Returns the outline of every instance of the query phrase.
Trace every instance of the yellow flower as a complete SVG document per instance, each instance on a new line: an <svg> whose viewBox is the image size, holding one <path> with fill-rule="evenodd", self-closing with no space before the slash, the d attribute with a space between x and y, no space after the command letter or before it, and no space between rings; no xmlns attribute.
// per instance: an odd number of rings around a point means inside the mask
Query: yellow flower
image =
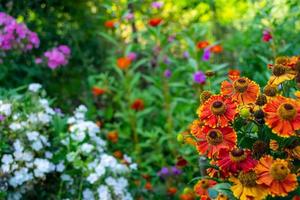
<svg viewBox="0 0 300 200"><path fill-rule="evenodd" d="M268 83L269 84L279 85L281 83L285 81L294 79L295 78L297 73L296 72L293 68L279 64L275 64L272 68L272 75L269 80Z"/></svg>
<svg viewBox="0 0 300 200"><path fill-rule="evenodd" d="M233 177L232 176L229 180L234 183L231 189L235 197L241 200L247 200L251 199L260 200L264 199L269 193L267 187L262 185L258 185L256 182L257 177L254 171L251 171L247 172L241 172L238 177L239 178Z"/></svg>
<svg viewBox="0 0 300 200"><path fill-rule="evenodd" d="M299 98L300 100L300 91L299 90L295 92L294 94L298 100Z"/></svg>

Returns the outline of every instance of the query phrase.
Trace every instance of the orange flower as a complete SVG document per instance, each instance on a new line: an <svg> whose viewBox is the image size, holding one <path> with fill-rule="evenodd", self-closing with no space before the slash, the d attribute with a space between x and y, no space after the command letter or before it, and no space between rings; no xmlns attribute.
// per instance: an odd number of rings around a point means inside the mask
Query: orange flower
<svg viewBox="0 0 300 200"><path fill-rule="evenodd" d="M259 87L256 83L245 77L241 77L235 76L236 77L231 77L231 81L223 81L221 85L221 91L222 95L227 95L229 96L240 104L246 104L255 103L257 98L258 97L260 88Z"/></svg>
<svg viewBox="0 0 300 200"><path fill-rule="evenodd" d="M203 134L202 134L198 137L199 141L197 143L197 150L202 154L206 154L207 152L207 158L211 158L222 149L224 148L228 149L232 149L236 144L236 139L237 137L235 131L231 127L217 128L212 128L208 126L204 126L202 130Z"/></svg>
<svg viewBox="0 0 300 200"><path fill-rule="evenodd" d="M149 23L150 26L155 27L161 24L162 20L161 18L151 18L148 23Z"/></svg>
<svg viewBox="0 0 300 200"><path fill-rule="evenodd" d="M179 198L181 199L179 200L194 200L195 199L193 193L188 193L184 194L181 194Z"/></svg>
<svg viewBox="0 0 300 200"><path fill-rule="evenodd" d="M286 160L280 159L278 159L274 160L273 157L269 156L262 157L259 162L257 166L255 167L255 171L257 175L257 183L259 184L263 184L268 186L271 194L273 196L287 196L289 192L290 192L296 189L298 184L297 181L297 177L295 174L291 174L290 171L289 164Z"/></svg>
<svg viewBox="0 0 300 200"><path fill-rule="evenodd" d="M263 109L265 113L265 119L266 125L270 127L271 128L273 132L282 137L288 137L295 134L295 131L300 129L300 103L293 99L286 98L281 96L276 96L266 104L263 108Z"/></svg>
<svg viewBox="0 0 300 200"><path fill-rule="evenodd" d="M197 196L202 197L207 197L209 196L208 191L208 189L212 187L217 184L217 182L213 180L207 179L202 179L198 181L194 187L194 191Z"/></svg>
<svg viewBox="0 0 300 200"><path fill-rule="evenodd" d="M107 134L107 139L112 142L115 143L118 141L118 135L117 131L112 131Z"/></svg>
<svg viewBox="0 0 300 200"><path fill-rule="evenodd" d="M169 187L167 190L167 194L171 196L175 195L177 191L177 188L175 187Z"/></svg>
<svg viewBox="0 0 300 200"><path fill-rule="evenodd" d="M213 127L217 127L218 126L223 127L228 126L229 123L234 120L235 117L237 113L237 109L236 111L237 106L232 100L221 95L213 95L203 104L199 108L197 112L201 121L206 125Z"/></svg>
<svg viewBox="0 0 300 200"><path fill-rule="evenodd" d="M95 85L92 89L92 92L94 96L98 96L103 94L107 91L104 89L100 88L96 86Z"/></svg>
<svg viewBox="0 0 300 200"><path fill-rule="evenodd" d="M277 151L279 148L278 142L275 140L271 139L269 143L269 148L274 151Z"/></svg>
<svg viewBox="0 0 300 200"><path fill-rule="evenodd" d="M222 52L223 51L223 47L220 45L216 45L212 47L211 46L210 51L217 54Z"/></svg>
<svg viewBox="0 0 300 200"><path fill-rule="evenodd" d="M196 46L197 46L198 49L202 49L207 47L208 45L209 47L209 42L207 41L199 41Z"/></svg>
<svg viewBox="0 0 300 200"><path fill-rule="evenodd" d="M150 190L149 191L153 189L151 182L146 182L145 186L144 186L146 190Z"/></svg>
<svg viewBox="0 0 300 200"><path fill-rule="evenodd" d="M119 158L117 159L122 159L123 157L123 153L119 150L118 150L113 153L114 157Z"/></svg>
<svg viewBox="0 0 300 200"><path fill-rule="evenodd" d="M194 120L190 126L190 132L193 136L197 137L200 133L201 135L201 131L203 124L204 123L201 123L199 119L195 119L197 120Z"/></svg>
<svg viewBox="0 0 300 200"><path fill-rule="evenodd" d="M114 28L115 26L115 20L107 20L109 21L105 21L104 26L107 28Z"/></svg>
<svg viewBox="0 0 300 200"><path fill-rule="evenodd" d="M126 69L130 66L131 62L131 60L129 58L125 57L120 57L122 58L118 58L117 61L117 66L121 69Z"/></svg>
<svg viewBox="0 0 300 200"><path fill-rule="evenodd" d="M131 105L131 109L135 110L136 111L140 111L144 109L144 101L141 99L136 99Z"/></svg>

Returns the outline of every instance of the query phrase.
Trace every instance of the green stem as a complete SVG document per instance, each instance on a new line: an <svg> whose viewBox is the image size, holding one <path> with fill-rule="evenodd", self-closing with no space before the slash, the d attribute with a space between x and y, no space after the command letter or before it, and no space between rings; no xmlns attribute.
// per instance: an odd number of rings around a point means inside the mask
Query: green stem
<svg viewBox="0 0 300 200"><path fill-rule="evenodd" d="M82 194L81 196L83 185L83 180L84 179L80 178L80 183L79 187L78 198L76 199L81 200L81 198Z"/></svg>

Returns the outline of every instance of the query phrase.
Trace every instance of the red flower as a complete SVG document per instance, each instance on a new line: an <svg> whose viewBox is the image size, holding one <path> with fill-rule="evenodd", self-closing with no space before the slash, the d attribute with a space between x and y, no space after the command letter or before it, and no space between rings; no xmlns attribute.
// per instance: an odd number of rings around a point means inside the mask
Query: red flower
<svg viewBox="0 0 300 200"><path fill-rule="evenodd" d="M106 92L105 89L100 88L96 86L95 85L92 89L92 92L94 96L98 96L104 94Z"/></svg>
<svg viewBox="0 0 300 200"><path fill-rule="evenodd" d="M235 131L230 127L225 127L221 128L221 127L216 128L212 128L208 126L204 126L202 130L202 134L196 138L200 139L197 143L197 150L198 150L200 154L207 154L207 158L211 158L219 152L222 148L231 149L235 147L236 143L236 139L237 137Z"/></svg>
<svg viewBox="0 0 300 200"><path fill-rule="evenodd" d="M239 77L240 75L240 71L236 69L231 69L228 71L228 75L230 79L233 79L235 77Z"/></svg>
<svg viewBox="0 0 300 200"><path fill-rule="evenodd" d="M167 190L168 195L172 196L176 194L177 190L177 188L175 187L169 187Z"/></svg>
<svg viewBox="0 0 300 200"><path fill-rule="evenodd" d="M198 49L202 49L207 47L208 45L209 47L209 42L207 41L199 41L196 46L197 46Z"/></svg>
<svg viewBox="0 0 300 200"><path fill-rule="evenodd" d="M266 30L264 32L263 30L263 35L262 39L264 42L268 42L272 39L272 35L271 35L270 31Z"/></svg>
<svg viewBox="0 0 300 200"><path fill-rule="evenodd" d="M106 28L114 28L115 26L115 21L113 20L109 20L105 22L104 25Z"/></svg>
<svg viewBox="0 0 300 200"><path fill-rule="evenodd" d="M237 112L236 110L237 106L231 99L221 95L213 95L199 108L197 112L199 116L201 122L211 127L218 127L216 126L224 127L228 126L231 121L233 121Z"/></svg>
<svg viewBox="0 0 300 200"><path fill-rule="evenodd" d="M131 109L135 110L136 111L140 111L144 109L144 101L141 99L136 99L131 105Z"/></svg>
<svg viewBox="0 0 300 200"><path fill-rule="evenodd" d="M149 23L150 26L155 27L161 24L162 20L161 18L151 18L148 23Z"/></svg>
<svg viewBox="0 0 300 200"><path fill-rule="evenodd" d="M254 168L257 163L257 161L252 158L250 150L235 149L231 150L227 149L221 149L219 152L218 156L219 160L217 161L217 165L221 168L219 169L225 170L229 172L236 173L240 171L241 170L245 172L247 172L252 169Z"/></svg>
<svg viewBox="0 0 300 200"><path fill-rule="evenodd" d="M181 167L183 167L187 165L189 163L181 156L180 155L177 159L177 161L176 166Z"/></svg>
<svg viewBox="0 0 300 200"><path fill-rule="evenodd" d="M116 143L118 140L118 135L117 131L112 131L108 133L107 138L108 140L114 143Z"/></svg>
<svg viewBox="0 0 300 200"><path fill-rule="evenodd" d="M222 52L223 51L223 47L220 45L216 45L212 47L211 46L210 51L217 54Z"/></svg>
<svg viewBox="0 0 300 200"><path fill-rule="evenodd" d="M126 69L130 66L131 62L131 60L129 58L125 57L120 57L122 58L118 58L117 61L117 66L121 69Z"/></svg>

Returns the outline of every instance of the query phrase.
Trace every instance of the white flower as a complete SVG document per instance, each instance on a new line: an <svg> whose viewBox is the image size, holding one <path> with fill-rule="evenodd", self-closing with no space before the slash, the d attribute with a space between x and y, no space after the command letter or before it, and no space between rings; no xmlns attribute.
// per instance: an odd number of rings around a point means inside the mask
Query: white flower
<svg viewBox="0 0 300 200"><path fill-rule="evenodd" d="M34 141L38 139L39 133L37 131L33 131L31 132L27 132L26 134L29 141Z"/></svg>
<svg viewBox="0 0 300 200"><path fill-rule="evenodd" d="M87 107L83 105L80 105L76 110L75 112L79 112L86 113L87 111Z"/></svg>
<svg viewBox="0 0 300 200"><path fill-rule="evenodd" d="M95 170L96 174L100 177L105 174L105 170L106 171L104 166L100 164L95 168Z"/></svg>
<svg viewBox="0 0 300 200"><path fill-rule="evenodd" d="M29 85L28 90L32 91L33 92L38 92L40 88L42 88L41 84L37 83L33 83Z"/></svg>
<svg viewBox="0 0 300 200"><path fill-rule="evenodd" d="M3 115L10 116L11 114L11 106L12 108L11 104L5 103L7 104L1 104L0 107L0 113L5 114Z"/></svg>
<svg viewBox="0 0 300 200"><path fill-rule="evenodd" d="M35 141L34 144L33 142L31 146L33 150L34 149L36 151L40 151L43 147L43 146L40 140Z"/></svg>
<svg viewBox="0 0 300 200"><path fill-rule="evenodd" d="M112 198L109 190L107 186L103 185L102 185L98 188L97 192L98 190L98 193L99 199L104 200L111 200Z"/></svg>
<svg viewBox="0 0 300 200"><path fill-rule="evenodd" d="M11 164L13 162L13 158L12 155L8 154L4 154L1 160L3 162L1 163L7 164Z"/></svg>
<svg viewBox="0 0 300 200"><path fill-rule="evenodd" d="M9 179L9 184L14 187L18 187L16 186L21 185L25 182L33 179L33 178L32 174L28 172L28 168L21 168L20 170L16 171L15 172L13 177Z"/></svg>
<svg viewBox="0 0 300 200"><path fill-rule="evenodd" d="M68 153L66 157L69 162L71 162L75 159L76 155L76 153L75 152L71 152L69 153Z"/></svg>
<svg viewBox="0 0 300 200"><path fill-rule="evenodd" d="M82 144L81 149L82 152L88 154L93 150L94 146L90 144L86 143L83 143L85 144Z"/></svg>
<svg viewBox="0 0 300 200"><path fill-rule="evenodd" d="M130 169L135 170L137 170L137 164L135 163L131 164L130 164L129 168L130 166Z"/></svg>
<svg viewBox="0 0 300 200"><path fill-rule="evenodd" d="M14 148L16 152L21 152L25 149L24 148L19 139L17 139L13 144Z"/></svg>
<svg viewBox="0 0 300 200"><path fill-rule="evenodd" d="M94 196L93 192L89 189L85 189L83 192L83 199L86 200L94 200Z"/></svg>
<svg viewBox="0 0 300 200"><path fill-rule="evenodd" d="M34 175L37 177L43 177L45 174L46 173L50 172L52 169L51 163L48 160L44 159L36 158L34 161L34 166L35 164L36 168L34 171Z"/></svg>
<svg viewBox="0 0 300 200"><path fill-rule="evenodd" d="M62 174L61 177L62 180L68 182L73 183L74 180L73 179L70 175L66 174Z"/></svg>
<svg viewBox="0 0 300 200"><path fill-rule="evenodd" d="M60 172L64 172L63 171L65 168L65 166L63 162L61 162L57 165L56 166L56 171Z"/></svg>
<svg viewBox="0 0 300 200"><path fill-rule="evenodd" d="M37 116L39 121L43 123L44 124L48 124L51 120L51 116L45 113L41 112L39 112Z"/></svg>
<svg viewBox="0 0 300 200"><path fill-rule="evenodd" d="M31 161L33 158L33 154L32 153L27 151L28 152L24 152L22 156L22 160L25 161Z"/></svg>
<svg viewBox="0 0 300 200"><path fill-rule="evenodd" d="M87 178L87 181L91 183L91 184L95 183L98 179L99 178L97 174L95 173L90 174Z"/></svg>
<svg viewBox="0 0 300 200"><path fill-rule="evenodd" d="M23 128L21 124L16 122L14 122L10 124L9 127L12 131L16 131L22 129Z"/></svg>
<svg viewBox="0 0 300 200"><path fill-rule="evenodd" d="M45 153L45 157L49 159L51 159L53 157L53 153L52 153L48 151L46 152Z"/></svg>
<svg viewBox="0 0 300 200"><path fill-rule="evenodd" d="M7 173L10 172L10 165L9 164L5 164L1 166L1 170L3 173Z"/></svg>

